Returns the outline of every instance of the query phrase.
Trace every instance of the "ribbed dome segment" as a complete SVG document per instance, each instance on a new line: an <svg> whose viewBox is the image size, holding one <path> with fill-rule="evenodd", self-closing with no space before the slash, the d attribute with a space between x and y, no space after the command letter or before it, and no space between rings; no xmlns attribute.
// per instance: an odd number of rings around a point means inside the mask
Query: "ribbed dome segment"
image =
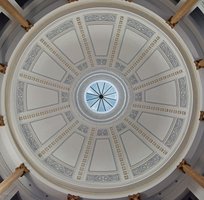
<svg viewBox="0 0 204 200"><path fill-rule="evenodd" d="M111 193L112 197L119 197L126 196L131 193L137 188L141 191L151 187L175 169L175 165L185 154L194 137L198 125L191 120L198 114L197 105L197 86L195 82L196 76L191 65L193 64L179 36L169 28L167 24L154 14L139 6L117 1L113 3L107 1L91 3L92 1L86 3L82 1L70 7L61 7L37 23L21 42L12 58L7 81L7 95L8 121L12 131L12 136L26 159L37 173L52 185L59 184L64 192L76 191L87 196L98 198L104 198ZM88 189L91 193L87 194Z"/></svg>

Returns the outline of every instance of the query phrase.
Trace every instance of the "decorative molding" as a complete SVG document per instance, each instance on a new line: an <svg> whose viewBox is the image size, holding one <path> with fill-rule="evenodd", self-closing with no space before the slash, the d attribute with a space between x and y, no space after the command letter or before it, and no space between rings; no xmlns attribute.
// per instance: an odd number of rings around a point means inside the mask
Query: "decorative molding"
<svg viewBox="0 0 204 200"><path fill-rule="evenodd" d="M150 170L151 169L161 161L162 157L157 154L155 155L143 164L136 168L132 170L132 172L135 177L138 176L142 175L142 174L148 170Z"/></svg>
<svg viewBox="0 0 204 200"><path fill-rule="evenodd" d="M71 21L68 21L64 23L59 25L59 26L47 33L47 35L46 35L49 40L51 40L57 36L58 35L62 33L66 30L70 29L74 27L73 22L74 21L69 20Z"/></svg>
<svg viewBox="0 0 204 200"><path fill-rule="evenodd" d="M69 73L64 82L64 83L70 85L73 83L74 79L74 77L70 74Z"/></svg>
<svg viewBox="0 0 204 200"><path fill-rule="evenodd" d="M61 95L61 99L62 103L68 102L69 98L69 93L65 92L62 92Z"/></svg>
<svg viewBox="0 0 204 200"><path fill-rule="evenodd" d="M124 121L128 123L127 124L131 126L143 139L143 140L147 141L152 145L159 151L163 154L166 155L167 155L168 151L166 147L164 147L162 143L161 143L156 139L152 138L150 134L149 133L138 126L139 124L135 122L130 121L128 118L125 118Z"/></svg>
<svg viewBox="0 0 204 200"><path fill-rule="evenodd" d="M178 79L178 80L180 92L180 106L183 107L187 107L188 101L188 97L187 82L186 77L185 77Z"/></svg>
<svg viewBox="0 0 204 200"><path fill-rule="evenodd" d="M66 167L55 160L53 158L49 157L44 160L44 161L46 165L47 165L55 171L62 175L64 178L64 176L67 177L72 178L74 172L73 170Z"/></svg>
<svg viewBox="0 0 204 200"><path fill-rule="evenodd" d="M94 138L96 134L96 128L92 128L90 132L90 134L87 140L83 157L78 173L77 178L77 180L81 180L84 175L85 171L85 170L87 166L88 159L91 153L91 149L93 146Z"/></svg>
<svg viewBox="0 0 204 200"><path fill-rule="evenodd" d="M82 71L88 68L88 66L86 62L84 63L83 63L77 66L77 69L81 71Z"/></svg>
<svg viewBox="0 0 204 200"><path fill-rule="evenodd" d="M124 74L126 76L132 72L134 69L135 71L135 66L137 66L144 58L144 57L148 55L148 54L155 46L160 40L161 39L160 36L155 36L155 38L152 38L152 42L149 44L150 43L146 43L149 45L145 47L144 51L140 51L142 52L139 54L138 53L139 57L136 57L135 61L134 59L130 66Z"/></svg>
<svg viewBox="0 0 204 200"><path fill-rule="evenodd" d="M114 66L113 65L114 60L116 55L116 51L119 44L119 39L121 35L122 28L124 23L124 16L120 16L119 21L118 23L116 32L114 40L113 45L111 52L109 64L110 67Z"/></svg>
<svg viewBox="0 0 204 200"><path fill-rule="evenodd" d="M59 131L55 136L48 141L42 146L38 149L38 155L41 159L41 157L45 157L50 154L64 141L73 133L72 129L76 128L74 127L80 122L77 120L71 124L69 125L71 126L67 126Z"/></svg>
<svg viewBox="0 0 204 200"><path fill-rule="evenodd" d="M159 46L163 52L169 60L172 65L174 68L179 66L179 62L175 55L172 51L168 44L164 41L159 45Z"/></svg>
<svg viewBox="0 0 204 200"><path fill-rule="evenodd" d="M184 70L180 68L176 68L176 69L166 72L158 76L153 81L152 79L150 80L144 81L136 85L133 89L134 91L138 91L140 92L150 88L152 88L159 85L161 81L162 84L165 80L166 81L165 83L172 79L173 77L175 78L180 76L182 76L180 75L184 73Z"/></svg>
<svg viewBox="0 0 204 200"><path fill-rule="evenodd" d="M31 129L28 124L23 124L20 126L21 128L22 133L26 140L29 145L29 146L32 150L33 151L35 152L39 147L39 145L31 130Z"/></svg>
<svg viewBox="0 0 204 200"><path fill-rule="evenodd" d="M170 148L173 146L176 141L176 140L178 137L181 129L184 123L184 119L182 119L178 118L174 127L170 135L165 143L166 146Z"/></svg>
<svg viewBox="0 0 204 200"><path fill-rule="evenodd" d="M187 113L185 109L174 107L173 106L161 105L149 103L138 102L133 104L133 108L137 109L137 111L143 111L147 112L156 113L158 114L159 113L163 115L171 116L176 118L181 117L181 118L185 118Z"/></svg>
<svg viewBox="0 0 204 200"><path fill-rule="evenodd" d="M81 124L78 128L78 130L86 134L88 133L89 127L85 125Z"/></svg>
<svg viewBox="0 0 204 200"><path fill-rule="evenodd" d="M106 129L99 129L97 132L97 136L108 136L108 130Z"/></svg>
<svg viewBox="0 0 204 200"><path fill-rule="evenodd" d="M65 115L69 122L71 122L74 118L74 117L71 111L67 111L66 113L65 111Z"/></svg>
<svg viewBox="0 0 204 200"><path fill-rule="evenodd" d="M38 56L42 49L39 45L35 45L31 50L26 58L26 59L23 64L23 68L22 66L23 69L28 71L35 60Z"/></svg>
<svg viewBox="0 0 204 200"><path fill-rule="evenodd" d="M137 102L141 102L142 100L142 92L140 93L135 94L135 101Z"/></svg>
<svg viewBox="0 0 204 200"><path fill-rule="evenodd" d="M143 34L149 38L150 38L156 33L153 31L149 28L143 24L138 21L135 20L131 18L128 18L127 22L127 26L131 27L131 28L135 29Z"/></svg>
<svg viewBox="0 0 204 200"><path fill-rule="evenodd" d="M97 65L106 65L107 61L107 59L96 59Z"/></svg>
<svg viewBox="0 0 204 200"><path fill-rule="evenodd" d="M45 38L41 38L40 41L41 45L46 48L49 53L53 55L51 56L55 56L55 58L56 58L69 70L76 76L80 75L79 74L78 70L76 70L76 67L68 61L67 57L62 54L55 46L55 45L50 42L51 41ZM57 63L57 60L56 61Z"/></svg>
<svg viewBox="0 0 204 200"><path fill-rule="evenodd" d="M20 113L24 111L24 103L25 105L24 99L25 87L25 83L21 81L18 81L17 84L17 88L16 92L17 100L16 102L17 112Z"/></svg>
<svg viewBox="0 0 204 200"><path fill-rule="evenodd" d="M130 114L129 113L129 117L133 120L136 120L138 113L138 111L134 110L132 110Z"/></svg>
<svg viewBox="0 0 204 200"><path fill-rule="evenodd" d="M77 17L76 20L76 22L78 26L80 36L83 42L82 41L83 48L84 48L86 52L86 56L89 61L91 67L94 67L95 66L94 61L94 57L93 59L92 52L90 46L90 45L87 34L86 33L86 28L88 27L84 28L84 27L82 19L79 17Z"/></svg>
<svg viewBox="0 0 204 200"><path fill-rule="evenodd" d="M120 175L118 174L114 174L110 175L87 175L86 180L90 182L96 182L103 183L118 182L120 179Z"/></svg>
<svg viewBox="0 0 204 200"><path fill-rule="evenodd" d="M138 83L138 81L135 75L133 73L128 79L131 85L134 85Z"/></svg>
<svg viewBox="0 0 204 200"><path fill-rule="evenodd" d="M116 125L116 128L118 132L120 132L128 127L123 123L119 123L121 124Z"/></svg>
<svg viewBox="0 0 204 200"><path fill-rule="evenodd" d="M116 135L114 128L112 127L110 127L110 131L114 145L115 145L115 147L120 163L121 166L124 179L127 180L130 178L129 171L129 170L125 161L124 155L120 144L119 142L119 138L117 133Z"/></svg>
<svg viewBox="0 0 204 200"><path fill-rule="evenodd" d="M18 119L21 121L32 121L30 120L34 121L37 118L47 117L48 116L52 114L52 113L56 113L68 110L70 109L70 105L65 103L66 104L56 105L58 106L53 106L42 109L38 109L33 111L29 111L24 113L19 114Z"/></svg>
<svg viewBox="0 0 204 200"><path fill-rule="evenodd" d="M52 81L43 77L39 75L36 75L30 72L24 71L23 71L19 74L19 78L23 81L26 81L30 83L33 83L34 85L46 87L46 88L56 90L56 89L60 90L69 91L70 87L68 85L60 83L57 81Z"/></svg>
<svg viewBox="0 0 204 200"><path fill-rule="evenodd" d="M93 22L97 21L102 22L100 21L105 22L115 22L116 20L116 15L107 13L103 14L104 13L98 13L96 14L90 14L85 16L85 22Z"/></svg>
<svg viewBox="0 0 204 200"><path fill-rule="evenodd" d="M125 68L126 67L122 64L118 62L116 62L115 67L117 69L121 71L123 71Z"/></svg>

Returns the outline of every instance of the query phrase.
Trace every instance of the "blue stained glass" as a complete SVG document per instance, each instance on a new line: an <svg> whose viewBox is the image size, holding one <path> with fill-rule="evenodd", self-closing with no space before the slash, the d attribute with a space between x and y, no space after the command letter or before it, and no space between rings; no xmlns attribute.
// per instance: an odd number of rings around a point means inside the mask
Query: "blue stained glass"
<svg viewBox="0 0 204 200"><path fill-rule="evenodd" d="M87 105L93 112L100 113L106 113L111 111L117 105L118 99L118 94L117 90L113 84L107 81L100 80L95 82L94 82L88 86L85 92L85 100Z"/></svg>

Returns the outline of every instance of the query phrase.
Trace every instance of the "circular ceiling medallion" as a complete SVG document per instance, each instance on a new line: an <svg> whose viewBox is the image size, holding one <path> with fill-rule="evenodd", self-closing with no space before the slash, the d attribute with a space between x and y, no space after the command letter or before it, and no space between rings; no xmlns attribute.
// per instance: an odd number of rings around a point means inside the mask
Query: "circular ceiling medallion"
<svg viewBox="0 0 204 200"><path fill-rule="evenodd" d="M93 82L89 85L85 91L84 95L84 99L89 109L94 112L100 114L104 114L109 112L115 108L118 102L118 92L116 88L112 83L103 80L99 80L94 82Z"/></svg>
<svg viewBox="0 0 204 200"><path fill-rule="evenodd" d="M197 76L193 67L192 59L181 39L163 20L143 7L123 1L116 1L105 0L101 1L82 1L61 7L40 20L25 36L17 47L10 61L5 87L5 98L7 119L13 141L28 164L32 175L37 177L40 181L65 194L78 192L81 196L104 199L126 196L137 191L141 192L151 188L171 173L186 154L196 134L198 123L196 119L199 114L199 101Z"/></svg>
<svg viewBox="0 0 204 200"><path fill-rule="evenodd" d="M128 107L129 102L132 101L132 96L128 88L129 84L123 80L120 74L111 69L108 70L102 66L100 68L91 70L91 71L87 69L80 78L80 79L75 82L72 91L73 95L71 99L71 107L75 108L75 113L80 119L82 115L86 123L92 124L99 123L102 125L106 124L110 124L118 119L123 117Z"/></svg>

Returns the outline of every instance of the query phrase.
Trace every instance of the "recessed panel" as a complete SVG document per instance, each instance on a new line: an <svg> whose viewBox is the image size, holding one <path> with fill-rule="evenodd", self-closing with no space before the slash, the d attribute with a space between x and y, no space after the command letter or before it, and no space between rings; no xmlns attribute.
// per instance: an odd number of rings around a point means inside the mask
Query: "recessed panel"
<svg viewBox="0 0 204 200"><path fill-rule="evenodd" d="M138 120L139 123L151 133L160 140L163 140L167 134L170 129L173 122L173 118L165 116L160 115L156 115L148 113L142 113L142 114Z"/></svg>
<svg viewBox="0 0 204 200"><path fill-rule="evenodd" d="M110 42L112 37L113 25L90 25L89 24L88 29L90 36L91 41L95 51L95 54L99 56L106 56L108 53Z"/></svg>
<svg viewBox="0 0 204 200"><path fill-rule="evenodd" d="M31 123L31 125L34 131L41 142L43 143L55 134L67 124L62 116L63 115L58 115L56 116L55 116L47 118L37 121Z"/></svg>
<svg viewBox="0 0 204 200"><path fill-rule="evenodd" d="M123 42L121 43L121 47L119 57L123 62L128 63L132 60L141 49L143 47L147 40L143 38L143 37L128 29L126 29L126 31L124 35Z"/></svg>
<svg viewBox="0 0 204 200"><path fill-rule="evenodd" d="M58 103L58 92L53 90L48 89L41 87L36 86L28 84L27 89L27 105L28 109L32 109L41 108L53 105Z"/></svg>
<svg viewBox="0 0 204 200"><path fill-rule="evenodd" d="M82 51L79 40L76 34L76 31L74 30L72 31L71 31L58 38L54 41L54 43L69 59L74 63L76 63L84 59L83 51Z"/></svg>
<svg viewBox="0 0 204 200"><path fill-rule="evenodd" d="M157 49L144 63L137 72L141 80L143 80L154 76L166 71L170 69L169 65L168 64L162 55Z"/></svg>
<svg viewBox="0 0 204 200"><path fill-rule="evenodd" d="M61 68L54 60L54 59L50 57L50 56L43 52L38 59L33 68L32 71L36 73L44 76L48 78L54 79L58 81L61 81L66 72L66 71Z"/></svg>
<svg viewBox="0 0 204 200"><path fill-rule="evenodd" d="M114 171L116 170L116 166L115 164L113 152L111 148L110 141L106 139L102 140L102 139L100 140L96 140L95 146L93 152L90 168L90 171L106 172L110 171Z"/></svg>
<svg viewBox="0 0 204 200"><path fill-rule="evenodd" d="M126 153L131 166L132 166L138 163L149 156L153 151L149 148L147 144L146 144L142 141L131 131L128 131L121 135L121 137L124 147Z"/></svg>
<svg viewBox="0 0 204 200"><path fill-rule="evenodd" d="M56 157L67 164L73 167L76 165L81 149L83 145L84 137L76 133L73 133L56 151L52 154Z"/></svg>
<svg viewBox="0 0 204 200"><path fill-rule="evenodd" d="M155 87L151 89L146 91L146 100L147 102L151 102L160 104L171 105L176 105L177 103L177 90L176 86L175 81L173 81Z"/></svg>

